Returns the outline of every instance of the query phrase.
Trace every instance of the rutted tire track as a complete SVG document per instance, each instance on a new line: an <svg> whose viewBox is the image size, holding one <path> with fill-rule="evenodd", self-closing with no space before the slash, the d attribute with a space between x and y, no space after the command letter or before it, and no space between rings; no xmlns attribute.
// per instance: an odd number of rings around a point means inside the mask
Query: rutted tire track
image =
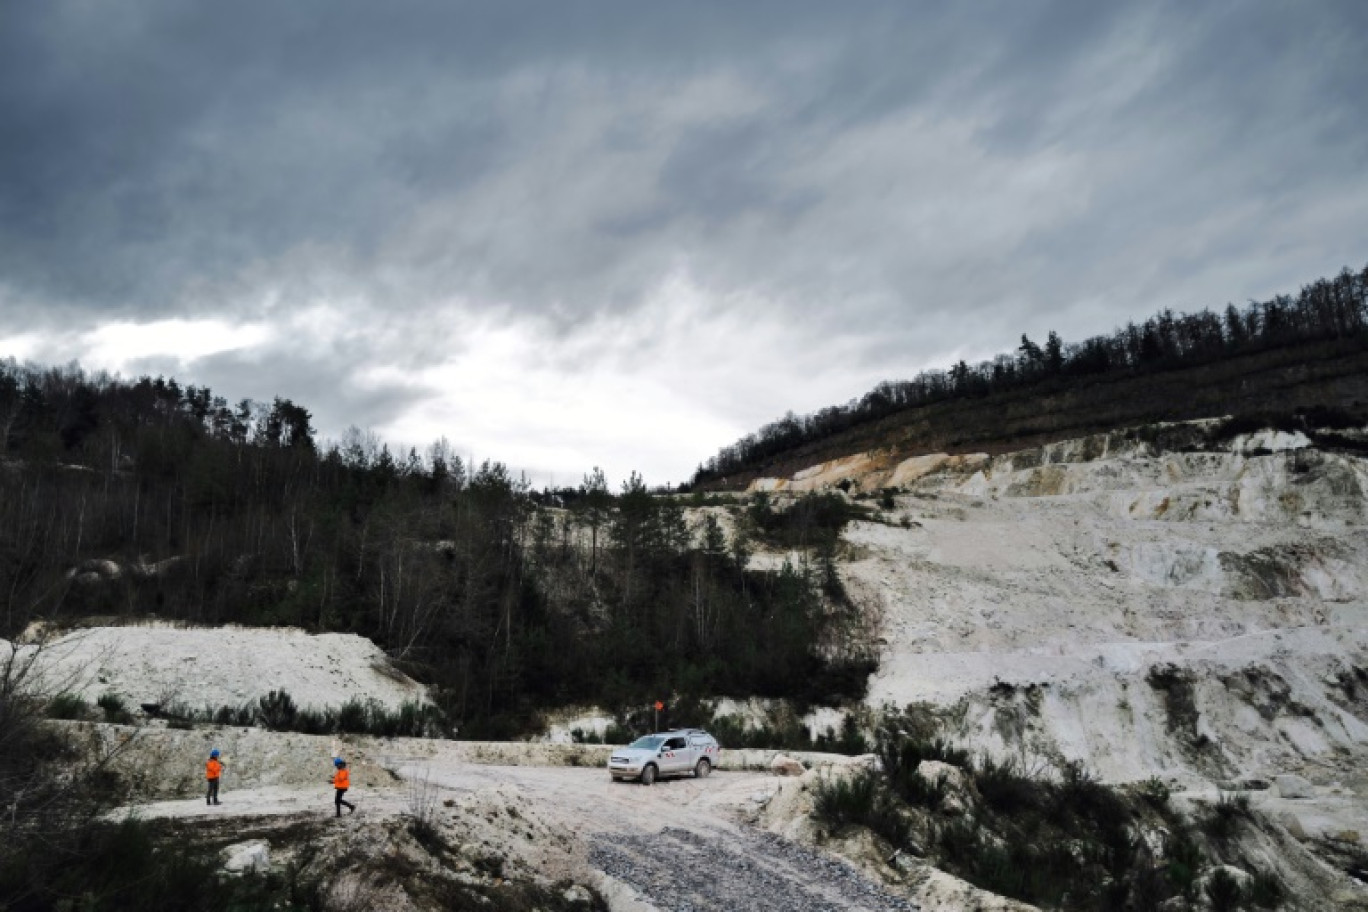
<svg viewBox="0 0 1368 912"><path fill-rule="evenodd" d="M718 909L756 912L783 909L793 912L841 912L845 910L868 910L872 912L915 912L919 907L909 900L890 894L846 864L816 854L776 835L748 830L711 837L668 826L655 835L605 835L594 839L589 859L597 868L635 888L644 898L666 912L713 912Z"/></svg>

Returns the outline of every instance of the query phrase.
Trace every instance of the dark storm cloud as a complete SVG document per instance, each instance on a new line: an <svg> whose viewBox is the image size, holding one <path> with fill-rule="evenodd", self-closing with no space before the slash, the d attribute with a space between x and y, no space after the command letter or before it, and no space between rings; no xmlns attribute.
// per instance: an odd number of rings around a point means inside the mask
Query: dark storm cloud
<svg viewBox="0 0 1368 912"><path fill-rule="evenodd" d="M200 4L153 0L119 7L81 2L11 5L0 28L0 336L87 329L105 322L206 316L276 328L270 345L193 361L227 395L264 385L360 425L440 392L391 378L460 357L471 323L528 323L546 344L667 312L650 304L680 275L691 283L693 316L702 322L744 307L754 326L800 326L813 347L841 338L863 354L831 376L842 391L958 357L982 357L1053 327L1072 340L1164 306L1195 308L1270 293L1362 259L1368 230L1368 4L1344 3L753 4L260 2ZM544 356L569 371L609 357L645 371L665 335L649 332L615 355L611 338ZM771 417L789 404L736 364L729 407L742 423ZM282 319L315 305L351 329L341 337Z"/></svg>

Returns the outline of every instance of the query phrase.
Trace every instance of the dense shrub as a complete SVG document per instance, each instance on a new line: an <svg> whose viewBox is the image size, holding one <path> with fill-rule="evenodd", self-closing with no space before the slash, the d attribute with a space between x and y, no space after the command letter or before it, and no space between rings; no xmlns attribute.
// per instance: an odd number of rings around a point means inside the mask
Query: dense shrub
<svg viewBox="0 0 1368 912"><path fill-rule="evenodd" d="M274 690L259 698L256 719L262 727L276 731L293 730L298 711L291 696L283 690Z"/></svg>
<svg viewBox="0 0 1368 912"><path fill-rule="evenodd" d="M1218 842L1225 842L1234 836L1238 830L1240 821L1250 816L1250 801L1246 794L1233 794L1222 792L1215 804L1207 808L1201 819L1201 828L1209 837Z"/></svg>
<svg viewBox="0 0 1368 912"><path fill-rule="evenodd" d="M106 722L121 724L130 724L134 721L132 715L127 709L121 697L112 693L107 693L100 696L97 701L97 707L102 710Z"/></svg>
<svg viewBox="0 0 1368 912"><path fill-rule="evenodd" d="M1243 903L1246 897L1245 893L1238 880L1224 869L1216 869L1207 880L1204 891L1212 912L1235 912Z"/></svg>
<svg viewBox="0 0 1368 912"><path fill-rule="evenodd" d="M852 826L864 826L881 836L895 847L907 844L910 833L910 825L879 776L871 771L862 771L853 775L829 777L818 781L814 795L814 811L817 819L834 832Z"/></svg>
<svg viewBox="0 0 1368 912"><path fill-rule="evenodd" d="M1011 758L1000 761L990 756L984 755L974 765L974 782L985 803L998 814L1012 815L1039 810L1047 805L1051 790L1047 782L1026 775L1019 771L1018 763Z"/></svg>
<svg viewBox="0 0 1368 912"><path fill-rule="evenodd" d="M254 701L237 706L206 707L198 711L178 706L173 713L178 719L188 723L197 722L244 727L255 726L277 731L291 731L306 734L365 734L383 737L449 737L454 733L439 707L429 703L406 701L393 711L378 701L353 698L335 708L298 707L289 693L283 690L274 690Z"/></svg>
<svg viewBox="0 0 1368 912"><path fill-rule="evenodd" d="M840 494L832 492L810 494L799 497L784 509L776 509L768 495L762 492L755 496L746 514L761 538L773 546L785 548L819 548L833 542L847 523L853 520L868 519L872 514L868 508L850 501Z"/></svg>
<svg viewBox="0 0 1368 912"><path fill-rule="evenodd" d="M1250 902L1261 908L1277 908L1283 903L1286 897L1286 890L1277 877L1266 871L1256 871L1248 888L1248 897Z"/></svg>
<svg viewBox="0 0 1368 912"><path fill-rule="evenodd" d="M973 759L939 735L925 707L910 707L902 712L887 707L877 727L881 769L846 779L821 782L815 797L814 816L833 832L863 825L897 848L906 848L913 829L926 835L918 847L937 865L982 888L1046 908L1098 912L1123 909L1155 910L1173 897L1225 903L1224 886L1198 889L1207 861L1198 835L1218 836L1250 813L1247 802L1228 798L1212 808L1196 827L1168 807L1168 787L1156 779L1122 791L1101 782L1080 763L1065 763L1056 770L1027 771L1019 761L983 755ZM944 800L952 791L945 777L929 781L915 772L926 759L958 766L965 778L964 791L956 796L968 805L966 813L946 818ZM1238 901L1274 907L1282 900L1282 885L1272 876L1258 875ZM1152 851L1141 827L1166 833L1162 851Z"/></svg>
<svg viewBox="0 0 1368 912"><path fill-rule="evenodd" d="M76 720L86 718L89 712L88 704L80 696L69 693L60 693L49 700L47 704L46 713L49 718L60 720Z"/></svg>

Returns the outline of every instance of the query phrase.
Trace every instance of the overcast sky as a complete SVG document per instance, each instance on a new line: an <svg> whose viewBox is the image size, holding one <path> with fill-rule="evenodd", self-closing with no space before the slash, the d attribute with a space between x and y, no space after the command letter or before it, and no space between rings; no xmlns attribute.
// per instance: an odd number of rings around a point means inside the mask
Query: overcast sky
<svg viewBox="0 0 1368 912"><path fill-rule="evenodd" d="M0 357L178 378L233 399L287 397L311 409L319 434L336 439L351 424L418 447L445 435L460 453L507 462L541 483L574 484L595 464L616 481L635 468L652 484L681 481L721 446L781 415L848 401L881 381L1013 349L1022 333L1077 340L1169 306L1182 311L1263 297L1368 261L1368 2L1328 2L674 3L228 2L6 2L0 16Z"/></svg>

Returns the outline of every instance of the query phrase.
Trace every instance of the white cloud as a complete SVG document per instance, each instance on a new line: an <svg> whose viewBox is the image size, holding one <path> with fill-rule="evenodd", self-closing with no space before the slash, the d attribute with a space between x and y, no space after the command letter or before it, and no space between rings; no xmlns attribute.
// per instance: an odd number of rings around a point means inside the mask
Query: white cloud
<svg viewBox="0 0 1368 912"><path fill-rule="evenodd" d="M131 371L137 362L148 359L173 359L190 368L197 359L211 355L261 346L273 338L273 330L262 324L235 325L219 320L197 320L169 319L143 323L120 322L101 325L81 334L77 342L78 350L75 354L86 368L122 373Z"/></svg>

